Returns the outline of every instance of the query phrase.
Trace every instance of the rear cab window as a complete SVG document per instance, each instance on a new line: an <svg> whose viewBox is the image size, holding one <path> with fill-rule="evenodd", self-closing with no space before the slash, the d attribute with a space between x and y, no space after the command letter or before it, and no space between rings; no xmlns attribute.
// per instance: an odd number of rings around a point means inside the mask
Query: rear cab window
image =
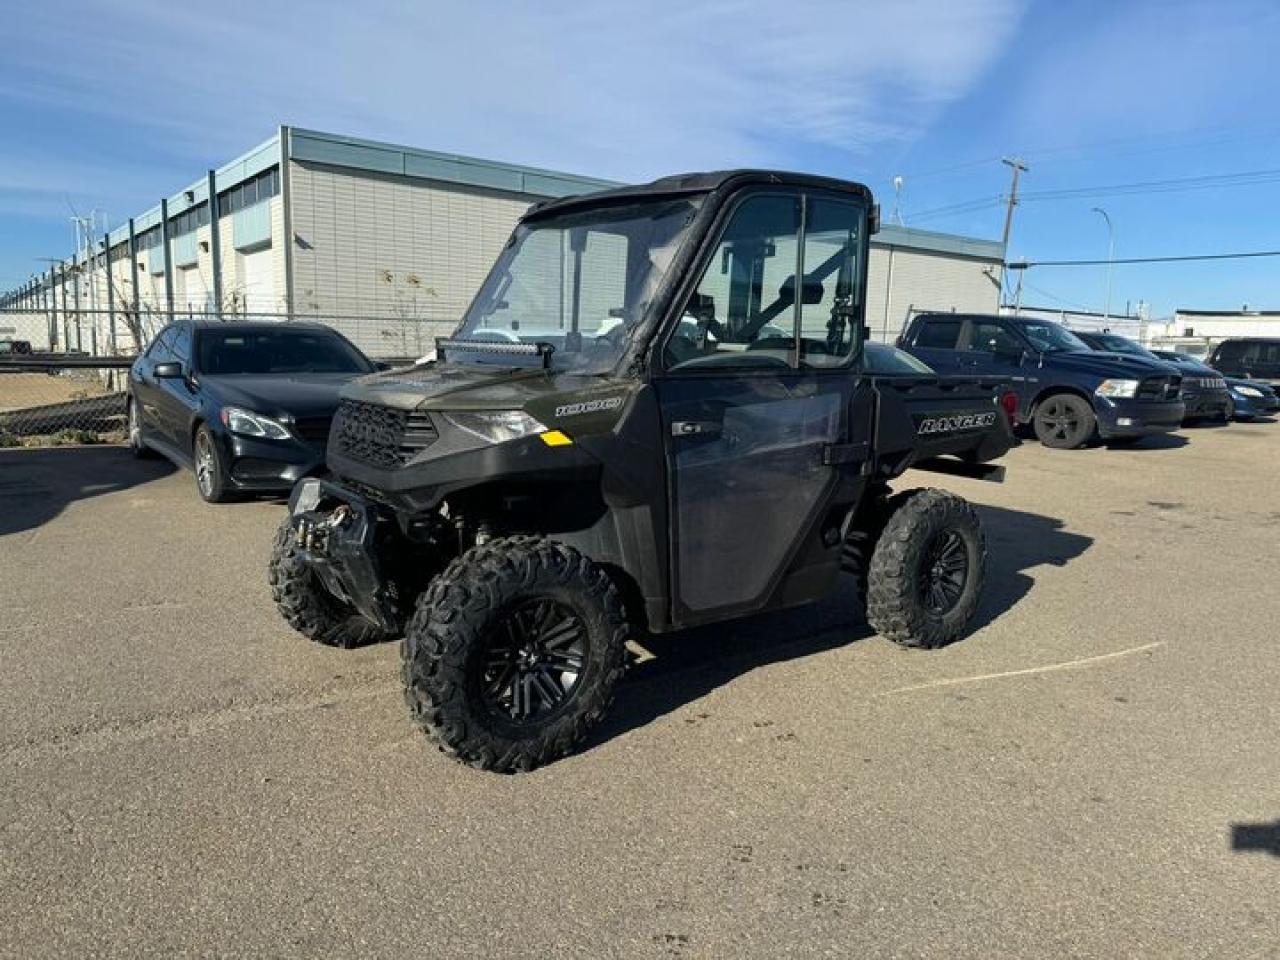
<svg viewBox="0 0 1280 960"><path fill-rule="evenodd" d="M926 318L921 321L913 344L918 348L935 349L957 349L963 325L963 320L948 318Z"/></svg>

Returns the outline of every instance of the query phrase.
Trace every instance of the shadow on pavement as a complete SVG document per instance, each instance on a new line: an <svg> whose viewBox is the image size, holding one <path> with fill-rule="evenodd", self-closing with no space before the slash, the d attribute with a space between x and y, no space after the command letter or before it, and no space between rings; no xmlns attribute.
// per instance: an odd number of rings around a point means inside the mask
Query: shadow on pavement
<svg viewBox="0 0 1280 960"><path fill-rule="evenodd" d="M644 639L641 644L654 656L635 665L618 691L616 705L588 742L587 749L647 724L757 668L822 653L874 635L857 608L848 579L842 579L832 598L814 605ZM988 568L983 600L971 628L975 630L994 621L1027 595L1034 582L1026 571L1046 564L1061 566L1082 554L1093 542L1093 538L1064 531L1061 519L996 507L978 506L988 543Z"/></svg>
<svg viewBox="0 0 1280 960"><path fill-rule="evenodd" d="M1191 441L1179 433L1165 433L1142 437L1130 442L1120 442L1108 443L1104 441L1100 444L1107 449L1129 451L1154 451L1176 449L1187 446Z"/></svg>
<svg viewBox="0 0 1280 960"><path fill-rule="evenodd" d="M0 450L0 536L34 529L54 518L71 502L119 491L150 482L173 472L175 468L163 459L138 460L125 446L71 446L44 448L17 448Z"/></svg>
<svg viewBox="0 0 1280 960"><path fill-rule="evenodd" d="M1269 853L1273 856L1280 857L1280 818L1271 823L1245 823L1233 824L1231 833L1232 849L1238 852L1262 852Z"/></svg>

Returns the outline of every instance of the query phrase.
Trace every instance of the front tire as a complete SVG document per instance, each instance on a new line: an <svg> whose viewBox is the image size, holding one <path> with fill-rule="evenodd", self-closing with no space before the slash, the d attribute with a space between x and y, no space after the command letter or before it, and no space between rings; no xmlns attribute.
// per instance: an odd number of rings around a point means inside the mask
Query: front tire
<svg viewBox="0 0 1280 960"><path fill-rule="evenodd" d="M1058 393L1045 398L1037 407L1033 419L1036 436L1044 446L1059 449L1076 449L1092 438L1096 428L1096 417L1087 400L1074 394Z"/></svg>
<svg viewBox="0 0 1280 960"><path fill-rule="evenodd" d="M501 772L526 771L569 754L603 716L612 702L615 684L623 672L628 628L619 594L605 572L574 549L540 537L516 536L491 541L456 558L421 596L402 643L402 674L406 701L416 722L443 752L479 768Z"/></svg>
<svg viewBox="0 0 1280 960"><path fill-rule="evenodd" d="M939 489L917 490L897 506L877 541L868 573L868 622L878 633L905 647L938 648L961 638L978 607L985 575L986 554L985 541L975 509L963 499Z"/></svg>
<svg viewBox="0 0 1280 960"><path fill-rule="evenodd" d="M318 580L298 545L290 522L287 517L278 528L268 569L268 578L273 599L279 612L288 624L307 638L319 644L347 649L393 639L391 635L330 594Z"/></svg>
<svg viewBox="0 0 1280 960"><path fill-rule="evenodd" d="M137 399L131 395L128 400L127 411L127 440L129 448L134 457L140 459L149 458L153 456L152 452L143 440L141 412Z"/></svg>
<svg viewBox="0 0 1280 960"><path fill-rule="evenodd" d="M197 489L202 499L209 503L224 503L232 499L228 489L225 469L221 452L213 435L206 425L202 424L197 430L193 439L193 465L195 473Z"/></svg>

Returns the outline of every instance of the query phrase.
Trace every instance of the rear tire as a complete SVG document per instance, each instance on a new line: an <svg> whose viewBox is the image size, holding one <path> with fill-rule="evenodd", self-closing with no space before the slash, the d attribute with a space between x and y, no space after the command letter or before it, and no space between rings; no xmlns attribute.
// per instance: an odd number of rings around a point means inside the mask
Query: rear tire
<svg viewBox="0 0 1280 960"><path fill-rule="evenodd" d="M302 635L319 644L343 648L352 648L393 639L393 635L382 629L330 594L314 574L297 544L291 524L287 517L277 531L269 566L268 575L272 596L278 610L287 623Z"/></svg>
<svg viewBox="0 0 1280 960"><path fill-rule="evenodd" d="M1087 400L1074 394L1060 393L1048 396L1037 406L1033 419L1036 436L1044 446L1057 449L1077 449L1093 437L1096 427L1096 417Z"/></svg>
<svg viewBox="0 0 1280 960"><path fill-rule="evenodd" d="M624 671L627 625L620 596L605 572L574 549L540 537L516 536L489 541L456 558L421 596L402 643L402 674L406 701L417 724L443 752L475 767L501 772L526 771L571 753L611 705L615 684Z"/></svg>
<svg viewBox="0 0 1280 960"><path fill-rule="evenodd" d="M868 573L868 622L880 634L904 647L937 648L961 638L978 607L985 575L986 547L976 510L961 498L941 490L925 489L911 492L893 511L875 547Z"/></svg>

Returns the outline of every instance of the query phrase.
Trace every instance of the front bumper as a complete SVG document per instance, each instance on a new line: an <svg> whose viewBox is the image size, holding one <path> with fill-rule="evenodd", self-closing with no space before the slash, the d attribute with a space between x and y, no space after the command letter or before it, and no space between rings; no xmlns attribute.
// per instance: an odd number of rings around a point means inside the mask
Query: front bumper
<svg viewBox="0 0 1280 960"><path fill-rule="evenodd" d="M274 492L292 489L299 480L322 471L325 464L324 451L297 440L265 440L227 433L223 445L227 477L232 487L238 490L258 492Z"/></svg>
<svg viewBox="0 0 1280 960"><path fill-rule="evenodd" d="M1250 397L1233 392L1232 397L1235 409L1234 414L1237 419L1245 419L1263 416L1270 416L1280 412L1280 397Z"/></svg>
<svg viewBox="0 0 1280 960"><path fill-rule="evenodd" d="M379 507L348 489L327 481L309 477L295 487L289 501L290 524L299 549L322 584L335 598L349 605L373 623L390 632L397 632L403 620L394 586L381 568L375 543L380 518Z"/></svg>
<svg viewBox="0 0 1280 960"><path fill-rule="evenodd" d="M1155 401L1124 398L1107 398L1094 396L1099 436L1105 439L1120 437L1141 436L1171 432L1178 429L1186 415L1186 406L1181 400L1173 401L1159 400Z"/></svg>
<svg viewBox="0 0 1280 960"><path fill-rule="evenodd" d="M1225 390L1209 390L1205 391L1184 391L1182 397L1186 410L1184 417L1188 419L1224 416L1230 407L1230 394Z"/></svg>

